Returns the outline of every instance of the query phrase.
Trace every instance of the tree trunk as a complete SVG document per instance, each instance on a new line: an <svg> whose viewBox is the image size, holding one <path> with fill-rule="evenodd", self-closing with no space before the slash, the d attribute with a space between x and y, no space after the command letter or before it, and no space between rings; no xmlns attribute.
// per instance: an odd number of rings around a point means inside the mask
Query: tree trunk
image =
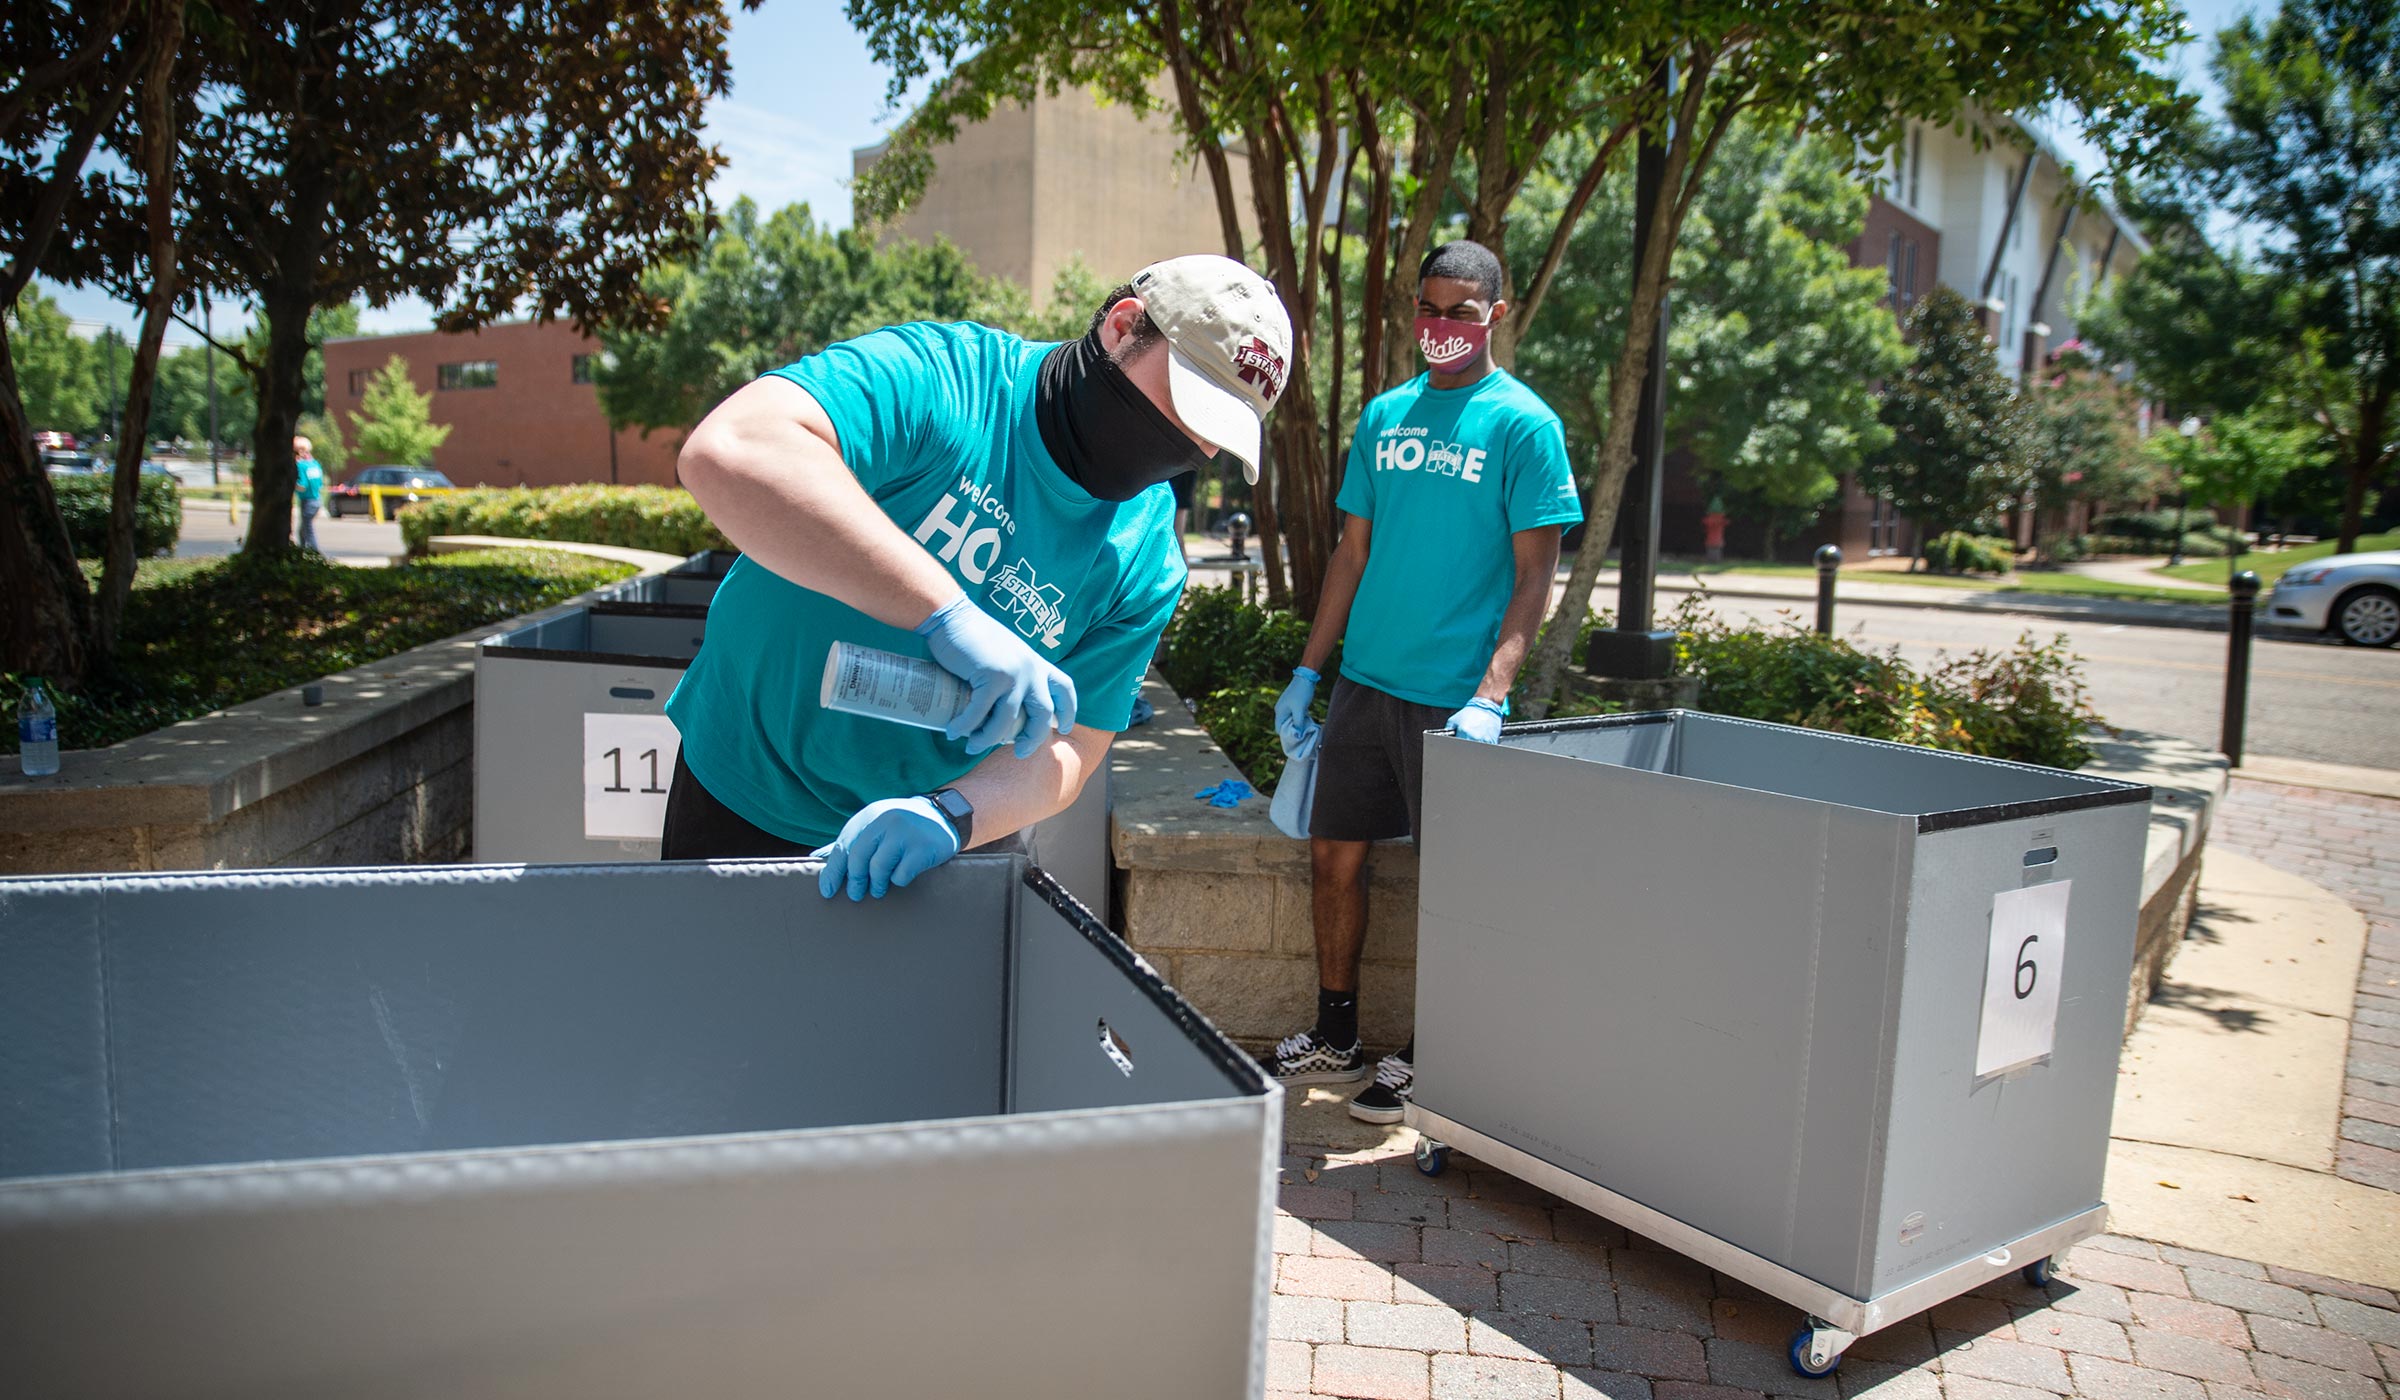
<svg viewBox="0 0 2400 1400"><path fill-rule="evenodd" d="M78 684L86 672L90 595L69 543L47 472L40 461L18 384L4 318L0 318L0 553L0 669L39 676L65 688Z"/></svg>
<svg viewBox="0 0 2400 1400"><path fill-rule="evenodd" d="M2390 405L2388 396L2369 400L2362 407L2356 435L2356 446L2345 484L2337 553L2346 554L2355 552L2362 529L2365 497L2384 465L2387 454L2384 444L2385 425Z"/></svg>
<svg viewBox="0 0 2400 1400"><path fill-rule="evenodd" d="M298 548L293 537L294 497L297 475L293 444L303 392L310 299L305 292L295 294L289 284L299 279L287 277L284 284L268 292L262 308L267 322L268 343L255 380L257 412L251 476L252 517L242 552L257 557L275 556ZM313 258L306 266L313 273Z"/></svg>
<svg viewBox="0 0 2400 1400"><path fill-rule="evenodd" d="M135 539L141 466L159 357L177 286L176 245L173 222L174 160L177 146L172 76L183 30L184 0L162 0L151 41L151 59L142 90L140 116L152 283L145 301L142 331L129 372L112 487L112 502L101 589L94 612L93 660L105 666L114 658L119 627L136 569Z"/></svg>
<svg viewBox="0 0 2400 1400"><path fill-rule="evenodd" d="M1530 718L1547 717L1602 568L1632 460L1637 404L1683 213L1689 208L1685 185L1703 177L1706 162L1692 160L1692 130L1706 82L1706 69L1694 66L1676 103L1677 117L1656 196L1661 208L1637 212L1659 235L1648 240L1634 277L1626 338L1611 376L1609 425L1600 450L1584 530L1566 588L1533 655L1526 685Z"/></svg>

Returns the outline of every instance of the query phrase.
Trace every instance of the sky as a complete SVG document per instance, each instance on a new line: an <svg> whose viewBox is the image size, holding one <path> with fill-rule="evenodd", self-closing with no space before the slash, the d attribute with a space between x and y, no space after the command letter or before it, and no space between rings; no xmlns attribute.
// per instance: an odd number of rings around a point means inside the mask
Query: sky
<svg viewBox="0 0 2400 1400"><path fill-rule="evenodd" d="M706 132L727 158L709 193L721 207L746 194L768 211L805 201L820 222L841 228L850 222L849 178L852 150L881 141L903 113L888 111L884 98L888 72L872 61L862 39L843 17L838 0L768 0L756 10L735 12L730 33L732 92L710 105ZM2206 88L2205 62L2211 35L2242 14L2270 6L2272 0L2184 0L2198 42L2185 46L2175 65L2186 83ZM88 336L111 324L130 337L138 330L138 310L95 290L45 286ZM361 325L370 333L423 329L431 324L431 308L411 298L386 308L366 308ZM2069 132L2058 139L2081 174L2098 169L2097 153ZM167 334L169 345L197 344L198 337L176 325ZM219 314L236 325L246 319L247 309L219 306Z"/></svg>

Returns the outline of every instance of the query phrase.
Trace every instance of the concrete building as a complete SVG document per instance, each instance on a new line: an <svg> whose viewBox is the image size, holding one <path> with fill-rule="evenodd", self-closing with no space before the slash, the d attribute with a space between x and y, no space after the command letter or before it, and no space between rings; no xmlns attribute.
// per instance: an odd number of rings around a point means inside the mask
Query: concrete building
<svg viewBox="0 0 2400 1400"><path fill-rule="evenodd" d="M680 433L656 431L646 438L636 429L610 433L588 370L600 347L566 322L516 321L461 335L435 331L327 340L324 346L327 406L348 440L369 379L395 355L406 361L412 383L431 398L431 419L453 429L432 463L459 485L542 486L578 483L673 484ZM372 465L353 450L353 463Z"/></svg>
<svg viewBox="0 0 2400 1400"><path fill-rule="evenodd" d="M1182 149L1182 137L1164 114L1141 117L1124 106L1103 105L1085 90L1069 90L998 110L936 151L936 171L919 200L886 231L893 236L927 242L944 235L967 254L984 275L1010 278L1029 288L1037 306L1045 306L1056 275L1078 256L1102 280L1113 284L1154 261L1180 254L1224 251L1222 226L1207 169ZM1241 227L1253 229L1245 160L1230 152ZM854 172L865 173L885 152L882 143L854 151Z"/></svg>

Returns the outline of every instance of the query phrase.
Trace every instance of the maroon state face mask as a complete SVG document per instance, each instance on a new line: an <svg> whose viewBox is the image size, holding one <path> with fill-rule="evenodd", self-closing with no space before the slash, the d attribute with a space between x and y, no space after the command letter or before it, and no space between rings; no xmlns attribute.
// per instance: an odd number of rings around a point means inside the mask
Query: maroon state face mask
<svg viewBox="0 0 2400 1400"><path fill-rule="evenodd" d="M1414 331L1420 353L1432 369L1438 372L1448 372L1462 368L1476 358L1488 343L1491 328L1489 324L1420 315L1414 319Z"/></svg>

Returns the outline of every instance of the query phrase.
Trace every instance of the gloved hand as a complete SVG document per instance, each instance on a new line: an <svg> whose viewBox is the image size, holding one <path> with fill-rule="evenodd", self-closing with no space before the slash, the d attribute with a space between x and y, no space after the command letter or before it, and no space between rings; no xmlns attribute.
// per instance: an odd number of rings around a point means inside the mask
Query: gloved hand
<svg viewBox="0 0 2400 1400"><path fill-rule="evenodd" d="M1293 678L1279 697L1275 707L1275 730L1286 758L1297 758L1306 740L1318 727L1310 715L1310 707L1321 675L1311 667L1295 667Z"/></svg>
<svg viewBox="0 0 2400 1400"><path fill-rule="evenodd" d="M846 887L850 899L881 898L894 886L905 887L918 875L954 857L960 849L956 830L928 797L914 796L880 800L866 805L848 820L834 842L813 853L825 862L820 877L820 895L830 899Z"/></svg>
<svg viewBox="0 0 2400 1400"><path fill-rule="evenodd" d="M1078 702L1072 679L1037 654L1011 630L979 609L964 595L934 612L914 630L927 641L933 660L971 686L970 702L943 732L952 740L966 739L967 752L975 755L1013 742L1018 759L1030 758L1053 727L1062 735L1072 732Z"/></svg>
<svg viewBox="0 0 2400 1400"><path fill-rule="evenodd" d="M1499 704L1479 696L1474 698L1450 717L1449 724L1458 737L1481 743L1496 743L1502 726L1503 710Z"/></svg>

